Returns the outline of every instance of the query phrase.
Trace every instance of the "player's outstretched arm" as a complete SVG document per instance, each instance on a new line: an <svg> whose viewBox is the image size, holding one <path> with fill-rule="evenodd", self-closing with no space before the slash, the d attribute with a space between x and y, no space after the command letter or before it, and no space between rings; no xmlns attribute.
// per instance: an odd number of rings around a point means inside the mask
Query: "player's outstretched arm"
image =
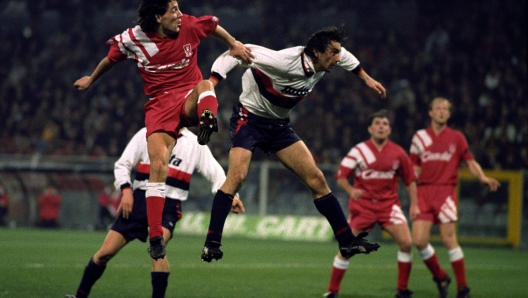
<svg viewBox="0 0 528 298"><path fill-rule="evenodd" d="M479 163L473 159L471 160L467 160L466 162L468 169L479 181L487 186L490 190L494 192L495 191L500 187L500 182L494 178L488 177L485 175Z"/></svg>
<svg viewBox="0 0 528 298"><path fill-rule="evenodd" d="M228 33L225 29L218 25L215 30L212 36L224 42L229 48L230 54L235 58L243 60L246 64L251 64L253 56L250 49L243 44Z"/></svg>
<svg viewBox="0 0 528 298"><path fill-rule="evenodd" d="M74 83L74 87L81 91L90 88L91 85L99 78L105 73L115 66L118 63L112 62L106 57L100 61L100 62L94 71L91 76L85 76L79 79Z"/></svg>
<svg viewBox="0 0 528 298"><path fill-rule="evenodd" d="M383 85L369 76L364 69L360 69L362 70L358 73L358 77L359 77L364 81L366 85L378 93L382 98L386 98L386 90Z"/></svg>

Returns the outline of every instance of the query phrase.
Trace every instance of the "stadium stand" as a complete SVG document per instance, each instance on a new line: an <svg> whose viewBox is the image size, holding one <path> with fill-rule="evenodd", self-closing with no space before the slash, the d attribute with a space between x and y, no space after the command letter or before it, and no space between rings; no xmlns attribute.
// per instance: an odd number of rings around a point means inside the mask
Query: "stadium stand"
<svg viewBox="0 0 528 298"><path fill-rule="evenodd" d="M426 125L426 104L434 96L443 95L452 99L455 105L451 126L464 130L479 162L487 169L519 169L528 167L528 125L526 39L526 17L515 1L452 2L432 1L381 1L366 5L359 1L320 1L303 5L293 5L296 1L282 1L272 4L267 1L249 1L196 1L181 4L183 11L195 14L214 14L220 17L221 23L244 42L260 44L272 48L303 44L312 30L346 20L351 39L344 46L350 47L373 76L389 88L389 101L383 101L343 73L332 73L337 79L322 81L312 93L295 110L293 126L307 143L320 163L335 164L351 145L364 138L365 116L375 109L386 107L391 109L394 126L392 139L408 149L413 130ZM96 156L117 156L133 133L143 124L143 105L146 101L138 75L128 75L138 70L132 62L113 70L113 76L100 81L89 92L81 93L71 87L75 79L88 73L107 51L105 40L130 25L136 16L136 7L131 7L129 1L70 1L43 0L37 1L11 0L2 6L2 16L0 54L6 58L0 72L0 141L0 153ZM211 146L221 161L226 156L227 120L236 97L239 80L234 77L218 89L221 113L220 134L213 138ZM208 76L211 63L223 49L216 41L206 40L200 50L206 58L200 63L204 76Z"/></svg>

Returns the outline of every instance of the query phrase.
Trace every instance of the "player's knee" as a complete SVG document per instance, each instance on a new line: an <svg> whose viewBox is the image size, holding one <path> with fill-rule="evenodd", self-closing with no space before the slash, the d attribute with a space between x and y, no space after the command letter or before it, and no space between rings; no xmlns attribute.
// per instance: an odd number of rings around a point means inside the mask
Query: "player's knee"
<svg viewBox="0 0 528 298"><path fill-rule="evenodd" d="M412 251L412 246L413 244L411 240L409 238L409 241L405 241L400 243L399 248L400 246L400 251L407 253L411 253Z"/></svg>
<svg viewBox="0 0 528 298"><path fill-rule="evenodd" d="M95 256L94 257L94 261L97 265L104 266L116 255L113 253L103 253L105 252L98 254Z"/></svg>
<svg viewBox="0 0 528 298"><path fill-rule="evenodd" d="M213 83L209 80L202 80L195 87L198 94L202 93L202 92L214 90L214 88Z"/></svg>
<svg viewBox="0 0 528 298"><path fill-rule="evenodd" d="M171 232L168 229L164 228L163 227L164 233L164 240L165 246L167 246L169 241L171 240L172 236Z"/></svg>
<svg viewBox="0 0 528 298"><path fill-rule="evenodd" d="M230 180L230 184L234 185L236 187L241 187L245 180L247 175L241 172L235 172L233 173L229 173L231 174L229 177L231 181Z"/></svg>
<svg viewBox="0 0 528 298"><path fill-rule="evenodd" d="M329 188L325 178L322 172L318 171L309 177L306 181L306 183L310 189L314 192L319 193L319 192L323 193L327 193Z"/></svg>
<svg viewBox="0 0 528 298"><path fill-rule="evenodd" d="M159 159L155 159L157 160L151 160L150 167L150 176L153 177L164 176L163 173L165 173L168 171L168 167L167 163Z"/></svg>
<svg viewBox="0 0 528 298"><path fill-rule="evenodd" d="M156 159L152 159L150 165L150 170L151 172L155 171L154 172L162 170L163 168L167 163L166 163L159 158L154 158Z"/></svg>
<svg viewBox="0 0 528 298"><path fill-rule="evenodd" d="M419 250L422 250L426 248L428 244L428 241L424 239L419 238L415 238L414 240L413 238L413 243L415 247Z"/></svg>
<svg viewBox="0 0 528 298"><path fill-rule="evenodd" d="M451 237L447 238L442 238L442 242L445 248L446 247L448 250L451 249L458 247L459 245L457 240L456 237Z"/></svg>

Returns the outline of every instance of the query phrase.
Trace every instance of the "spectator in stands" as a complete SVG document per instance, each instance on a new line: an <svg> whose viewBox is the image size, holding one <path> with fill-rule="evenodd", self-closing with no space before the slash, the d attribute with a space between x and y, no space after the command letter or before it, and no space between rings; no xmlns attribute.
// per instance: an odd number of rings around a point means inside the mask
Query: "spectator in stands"
<svg viewBox="0 0 528 298"><path fill-rule="evenodd" d="M358 19L376 23L376 34L363 30L350 30L355 44L361 45L356 55L381 81L389 83L407 80L417 102L405 104L390 121L403 127L393 127L392 139L401 146L407 146L416 128L425 126L428 118L417 111L426 110L429 101L436 95L449 93L454 105L465 107L452 117L453 126L460 129L470 122L478 127L481 120L492 129L504 119L522 135L527 135L523 121L528 118L527 93L526 31L525 20L526 2L504 1L499 6L495 0L449 2L434 0L430 1L408 1L414 9L407 25L388 28L382 12L355 0L353 8ZM6 1L0 31L0 56L9 58L0 71L0 98L14 99L0 101L0 143L10 145L0 147L0 153L34 154L45 123L37 120L39 113L54 119L61 132L48 143L47 155L97 155L118 156L130 137L143 125L143 93L140 77L128 75L137 70L133 63L126 63L113 70L112 79L99 81L93 93L76 94L68 88L75 75L95 66L85 57L106 55L106 49L95 46L94 40L102 41L115 31L115 25L101 26L100 18L110 6L124 10L133 8L123 0L116 0L104 6L87 1L76 4L73 15L66 1L38 1L39 5L28 5L26 10L12 4L20 1ZM373 106L369 94L360 92L336 72L334 76L339 92L332 92L332 83L321 82L314 91L327 95L322 102L312 101L310 105L301 104L292 118L292 126L308 145L316 141L335 146L344 156L350 147L368 137L356 128L368 125L364 116L386 106ZM239 39L272 48L301 43L305 22L298 22L300 10L305 16L314 13L312 3L303 6L291 5L292 1L275 2L271 5L262 0L249 1L195 1L190 9L199 14L208 11L220 11L226 7L237 7L242 15L249 9L262 8L262 14L272 18L256 17L259 26L238 26L236 33ZM501 160L491 163L484 161L504 154L510 144L501 144L504 140L484 140L485 128L478 128L476 137L468 136L470 148L495 146L496 154L475 156L482 167L508 169L511 165ZM355 131L345 143L329 134L314 134L308 127L326 127L328 120L313 117L313 111L325 106L334 106L333 126L335 131ZM204 39L200 67L204 72L223 49ZM325 6L325 11L342 15L351 9L348 1L335 1ZM492 90L490 116L483 116L486 108L479 105L479 95ZM485 75L491 72L495 64L500 75L498 86L494 87L497 74L492 74L491 89L485 86ZM229 137L227 130L220 129L220 136L211 140L213 150ZM218 98L232 98L228 87L217 89ZM102 137L107 133L117 140L117 151ZM125 115L127 126L114 131L111 124L123 121ZM444 58L441 64L430 58L441 49ZM526 150L525 142L519 140L512 144L518 151ZM516 113L507 116L497 112L508 106ZM106 113L111 119L94 123L88 119L103 118ZM359 116L352 119L347 114L349 110L359 111ZM63 55L57 48L69 48L69 55ZM522 167L526 169L528 154L524 153ZM219 127L225 127L225 120L219 117ZM220 160L228 158L224 150L223 156L214 155ZM105 102L97 94L104 94L108 97ZM254 159L263 159L266 155L256 155ZM94 132L92 137L85 139L85 135ZM322 155L322 147L314 154ZM396 93L387 95L395 100ZM22 30L24 26L30 26L31 30ZM281 32L281 37L269 33ZM220 109L220 114L231 114Z"/></svg>
<svg viewBox="0 0 528 298"><path fill-rule="evenodd" d="M7 190L2 182L0 180L0 226L4 226L6 225L5 218L8 212L9 208L9 196Z"/></svg>
<svg viewBox="0 0 528 298"><path fill-rule="evenodd" d="M121 198L122 196L120 191L116 189L113 183L110 183L100 192L98 200L99 208L99 221L98 228L102 230L106 230L108 225L112 223L117 217L117 210L120 204Z"/></svg>
<svg viewBox="0 0 528 298"><path fill-rule="evenodd" d="M58 222L59 218L61 200L61 196L53 185L49 184L44 190L38 199L39 213L39 219L38 226L45 228L58 228L59 226Z"/></svg>
<svg viewBox="0 0 528 298"><path fill-rule="evenodd" d="M428 36L425 47L425 52L430 55L440 58L444 58L447 54L449 39L449 35L447 31L443 28L441 24L437 23L434 31Z"/></svg>

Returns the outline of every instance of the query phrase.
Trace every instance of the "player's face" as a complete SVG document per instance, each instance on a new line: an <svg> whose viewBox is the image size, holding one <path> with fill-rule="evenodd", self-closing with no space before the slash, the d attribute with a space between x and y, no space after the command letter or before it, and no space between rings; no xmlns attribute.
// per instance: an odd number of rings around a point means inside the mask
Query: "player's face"
<svg viewBox="0 0 528 298"><path fill-rule="evenodd" d="M326 48L325 52L321 53L322 52L316 52L315 54L318 60L317 64L314 67L316 71L323 71L330 72L340 61L341 44L335 41L331 41L330 45Z"/></svg>
<svg viewBox="0 0 528 298"><path fill-rule="evenodd" d="M371 125L369 126L368 130L372 138L379 143L385 141L391 133L391 129L388 118L375 117L372 121Z"/></svg>
<svg viewBox="0 0 528 298"><path fill-rule="evenodd" d="M448 120L450 117L450 104L448 101L444 100L436 100L436 101L432 103L431 109L429 111L429 115L434 123L442 125L446 124Z"/></svg>
<svg viewBox="0 0 528 298"><path fill-rule="evenodd" d="M168 3L168 8L164 15L156 15L156 19L160 25L158 32L161 36L172 35L177 34L180 30L181 23L182 13L179 8L177 0L173 0Z"/></svg>

